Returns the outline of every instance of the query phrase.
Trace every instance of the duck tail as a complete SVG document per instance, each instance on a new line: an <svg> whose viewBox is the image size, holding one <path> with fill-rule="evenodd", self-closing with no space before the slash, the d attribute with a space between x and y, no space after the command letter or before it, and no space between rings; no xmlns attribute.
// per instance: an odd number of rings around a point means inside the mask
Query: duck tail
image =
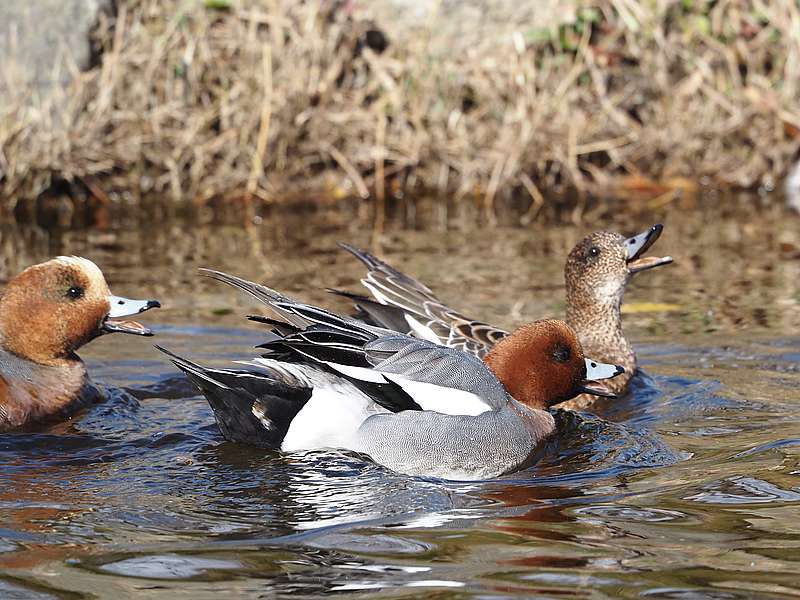
<svg viewBox="0 0 800 600"><path fill-rule="evenodd" d="M269 371L259 371L206 368L156 345L156 349L165 354L199 389L209 402L222 435L229 441L275 449L280 447L292 421L311 396L312 389L303 386L297 379L282 381Z"/></svg>

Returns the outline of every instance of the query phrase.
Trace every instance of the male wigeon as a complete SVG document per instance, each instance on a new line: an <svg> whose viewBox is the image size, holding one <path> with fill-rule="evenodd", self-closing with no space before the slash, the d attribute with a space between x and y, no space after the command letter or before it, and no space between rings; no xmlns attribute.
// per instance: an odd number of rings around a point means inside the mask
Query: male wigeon
<svg viewBox="0 0 800 600"><path fill-rule="evenodd" d="M112 320L140 313L161 305L155 300L132 300L112 295L100 269L88 259L77 257L59 257L27 268L8 283L0 298L0 431L5 431L44 421L66 418L82 406L101 397L100 391L92 385L83 362L75 353L82 345L103 334L117 332L151 336L151 331L134 321Z"/></svg>
<svg viewBox="0 0 800 600"><path fill-rule="evenodd" d="M240 362L240 369L209 369L163 350L204 394L226 439L286 451L336 448L363 453L384 466L406 474L465 480L483 479L514 471L528 464L542 442L555 431L555 422L547 408L585 391L607 394L604 384L586 381L620 375L622 368L585 359L575 332L563 321L538 321L517 329L495 345L482 361L473 355L424 340L374 327L292 300L268 288L224 273L205 271L209 276L242 289L268 305L284 320L251 317L274 326L263 357Z"/></svg>
<svg viewBox="0 0 800 600"><path fill-rule="evenodd" d="M632 346L623 333L620 308L627 283L635 273L673 262L671 257L646 257L642 256L660 236L664 226L657 224L641 234L626 238L617 233L604 231L593 233L579 242L568 255L565 267L566 295L566 321L576 332L585 352L599 360L623 366L626 372L608 384L616 396L624 393L636 369L636 357ZM504 330L470 318L443 304L427 286L364 251L342 243L342 247L360 259L369 269L361 283L372 293L373 299L348 292L329 290L353 300L360 311L360 317L375 324L463 350L484 358L497 343L509 334ZM596 400L596 396L584 394L562 405L566 408L586 408Z"/></svg>

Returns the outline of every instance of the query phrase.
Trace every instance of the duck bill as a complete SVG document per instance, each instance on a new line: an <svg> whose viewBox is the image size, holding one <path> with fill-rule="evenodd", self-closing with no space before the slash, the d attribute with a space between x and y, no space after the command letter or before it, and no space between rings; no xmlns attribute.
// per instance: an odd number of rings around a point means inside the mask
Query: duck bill
<svg viewBox="0 0 800 600"><path fill-rule="evenodd" d="M111 295L108 299L110 307L110 311L101 328L104 333L123 333L142 336L152 336L153 332L148 328L138 322L131 320L125 320L121 318L142 313L153 308L160 308L160 303L155 300L134 300Z"/></svg>
<svg viewBox="0 0 800 600"><path fill-rule="evenodd" d="M586 377L579 387L580 392L587 393L598 396L610 398L614 398L619 397L607 385L599 380L610 380L620 375L625 372L623 367L616 365L601 363L586 357Z"/></svg>
<svg viewBox="0 0 800 600"><path fill-rule="evenodd" d="M655 242L660 236L664 225L656 224L646 231L626 239L625 244L627 255L627 260L628 268L631 273L635 273L673 262L673 258L669 256L663 257L643 257L643 255Z"/></svg>
<svg viewBox="0 0 800 600"><path fill-rule="evenodd" d="M579 392L607 398L616 398L619 396L611 390L608 386L600 382L592 382L584 381L578 388Z"/></svg>

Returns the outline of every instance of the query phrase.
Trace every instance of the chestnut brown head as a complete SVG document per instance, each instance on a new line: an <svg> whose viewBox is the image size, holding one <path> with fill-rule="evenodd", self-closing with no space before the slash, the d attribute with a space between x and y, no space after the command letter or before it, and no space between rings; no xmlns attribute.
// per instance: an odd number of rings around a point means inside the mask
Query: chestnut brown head
<svg viewBox="0 0 800 600"><path fill-rule="evenodd" d="M55 364L61 360L73 358L76 350L99 335L116 331L150 336L150 331L134 321L114 321L109 319L138 313L161 305L155 300L139 301L113 296L100 269L88 259L77 257L60 257L27 268L8 283L0 298L0 341L4 349L21 357L40 364Z"/></svg>
<svg viewBox="0 0 800 600"><path fill-rule="evenodd" d="M513 397L518 401L532 408L545 409L591 389L592 393L603 393L603 385L596 383L590 388L587 384L587 363L576 334L565 322L557 320L541 320L520 327L495 345L484 360ZM589 361L588 365L595 364L594 372L608 378L623 372L622 368Z"/></svg>

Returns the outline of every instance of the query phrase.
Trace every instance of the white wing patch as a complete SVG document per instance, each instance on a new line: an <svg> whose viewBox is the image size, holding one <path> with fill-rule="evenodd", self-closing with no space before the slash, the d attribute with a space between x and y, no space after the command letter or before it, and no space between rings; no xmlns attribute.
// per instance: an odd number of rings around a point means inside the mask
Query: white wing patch
<svg viewBox="0 0 800 600"><path fill-rule="evenodd" d="M370 368L345 365L326 361L325 363L333 369L346 376L363 381L373 383L386 383L382 373Z"/></svg>
<svg viewBox="0 0 800 600"><path fill-rule="evenodd" d="M478 396L470 392L453 388L445 387L429 383L413 381L393 374L383 374L385 378L397 384L417 402L423 410L432 411L444 414L453 415L475 416L491 410L491 407Z"/></svg>
<svg viewBox="0 0 800 600"><path fill-rule="evenodd" d="M414 381L398 375L386 373L368 368L343 365L328 362L329 366L346 376L363 381L374 383L383 383L390 381L396 384L412 397L423 410L428 410L450 415L457 415L474 416L491 410L491 406L478 396L470 392L423 382Z"/></svg>

